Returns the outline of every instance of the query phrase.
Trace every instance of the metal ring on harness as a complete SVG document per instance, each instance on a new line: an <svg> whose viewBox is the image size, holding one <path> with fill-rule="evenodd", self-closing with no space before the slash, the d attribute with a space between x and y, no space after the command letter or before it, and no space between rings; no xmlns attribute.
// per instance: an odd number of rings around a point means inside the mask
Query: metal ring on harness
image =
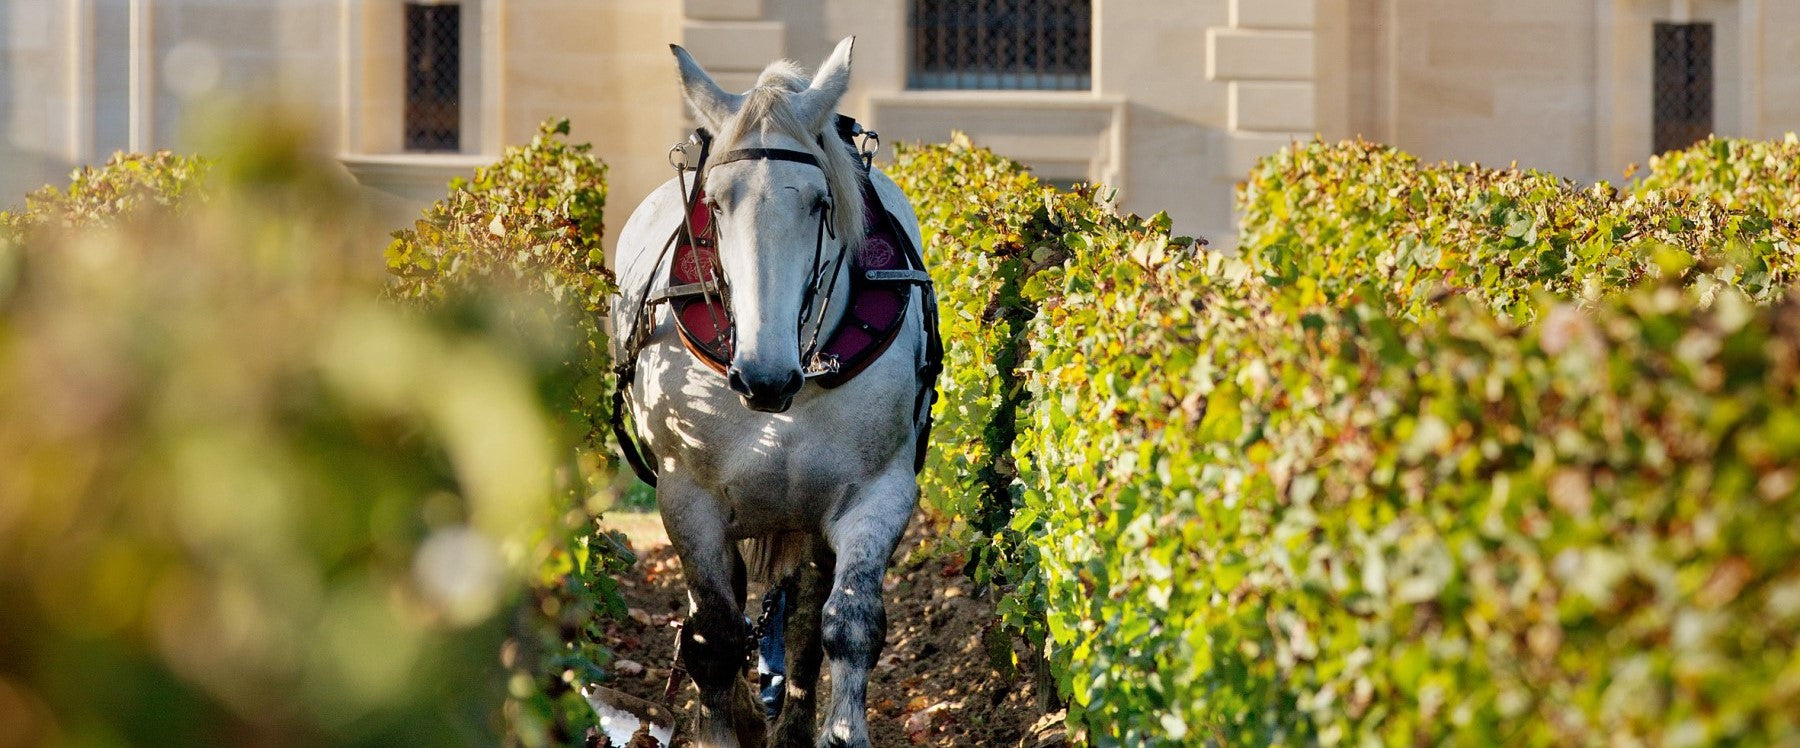
<svg viewBox="0 0 1800 748"><path fill-rule="evenodd" d="M865 171L872 169L872 163L879 150L880 144L880 137L877 132L870 130L860 130L859 135L859 140L856 147L862 157Z"/></svg>
<svg viewBox="0 0 1800 748"><path fill-rule="evenodd" d="M703 129L698 129L685 140L678 142L671 146L668 153L668 160L671 166L676 169L678 173L687 170L696 170L700 167L688 167L686 163L686 155L689 149L694 146L701 146L704 152L705 148L710 145L710 135ZM675 153L681 153L683 157L678 162L675 157Z"/></svg>

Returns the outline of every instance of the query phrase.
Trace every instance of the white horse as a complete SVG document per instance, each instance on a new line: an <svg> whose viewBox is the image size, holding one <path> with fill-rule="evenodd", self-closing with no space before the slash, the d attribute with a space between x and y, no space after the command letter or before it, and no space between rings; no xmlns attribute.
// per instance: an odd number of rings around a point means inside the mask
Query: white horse
<svg viewBox="0 0 1800 748"><path fill-rule="evenodd" d="M619 235L616 261L621 289L611 319L616 357L640 345L628 394L637 432L658 475L657 501L689 589L690 615L681 635L680 659L701 692L693 737L702 746L760 745L765 727L742 675L748 644L743 622L747 566L766 580L800 573L798 604L787 627L788 696L772 737L778 745L811 744L842 746L867 746L866 680L885 643L882 576L917 503L915 455L927 425L931 397L921 397L921 371L928 368L928 283L910 284L902 325L891 345L854 378L828 389L817 384L801 359L808 342L836 329L846 310L849 269L865 224L862 188L865 179L915 248L921 245L917 219L904 193L879 170L868 170L835 130L836 108L849 82L852 39L844 39L811 80L792 62L772 63L749 92L728 94L682 48L673 46L686 99L700 123L714 135L711 160L701 173L715 241L724 305L735 328L726 372L710 368L683 346L665 298L673 232L684 222L683 180L670 179L636 208ZM821 651L830 658L831 697L822 729L816 729L814 696Z"/></svg>

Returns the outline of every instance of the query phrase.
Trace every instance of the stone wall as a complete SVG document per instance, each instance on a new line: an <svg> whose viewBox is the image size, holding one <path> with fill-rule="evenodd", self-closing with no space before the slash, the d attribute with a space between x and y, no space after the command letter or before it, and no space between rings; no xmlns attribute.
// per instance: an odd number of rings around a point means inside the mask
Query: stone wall
<svg viewBox="0 0 1800 748"><path fill-rule="evenodd" d="M1429 159L1462 160L1542 169L1583 180L1619 180L1630 164L1643 162L1652 152L1653 24L1659 21L1711 21L1715 30L1715 130L1719 135L1767 138L1800 128L1800 2L1784 0L1520 0L1503 4L1481 0L1319 0L1318 129L1330 138L1361 136L1390 143Z"/></svg>
<svg viewBox="0 0 1800 748"><path fill-rule="evenodd" d="M1773 0L1093 0L1093 86L1087 91L907 91L908 0L465 0L465 94L470 110L461 154L403 154L401 144L403 40L399 0L0 0L0 189L12 196L122 147L179 147L182 124L207 91L274 92L319 121L351 170L398 222L441 193L444 182L529 136L541 118L560 115L611 164L613 226L670 174L665 151L691 127L666 44L685 44L729 89L747 88L765 63L782 56L815 66L842 36L857 36L854 83L842 106L887 139L941 141L957 129L1059 181L1099 181L1114 186L1125 210L1171 213L1177 230L1232 244L1232 188L1255 160L1297 138L1363 135L1436 159L1510 163L1587 179L1613 178L1651 152L1651 23L1680 18L1713 21L1719 43L1716 126L1721 134L1771 138L1800 127L1800 1Z"/></svg>

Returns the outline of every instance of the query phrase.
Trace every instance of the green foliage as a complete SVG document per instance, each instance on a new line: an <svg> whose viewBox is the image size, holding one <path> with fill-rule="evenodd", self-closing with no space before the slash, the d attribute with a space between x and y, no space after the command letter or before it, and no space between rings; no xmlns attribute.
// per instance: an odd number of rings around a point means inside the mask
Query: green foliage
<svg viewBox="0 0 1800 748"><path fill-rule="evenodd" d="M1024 394L1017 371L1025 324L1036 311L1020 298L1023 279L1062 256L1047 215L1047 200L1056 194L1019 165L974 146L959 132L947 146L898 146L894 163L886 169L913 201L920 220L925 254L936 281L942 333L948 345L931 449L920 481L925 507L939 520L967 529L957 534L960 549L970 553L971 570L985 583L1026 567L1013 557L1021 551L1017 534L1008 530L1016 489L1011 451Z"/></svg>
<svg viewBox="0 0 1800 748"><path fill-rule="evenodd" d="M591 153L591 145L567 143L568 120L547 119L529 144L507 148L496 163L477 169L473 179L453 179L447 196L426 210L411 228L395 231L385 253L388 270L395 277L389 291L394 297L424 304L437 303L461 290L502 285L547 298L574 322L582 333L583 347L566 364L580 376L570 402L570 416L585 425L587 439L597 448L604 450L611 384L602 319L608 298L616 289L612 273L605 267L602 243L606 165Z"/></svg>
<svg viewBox="0 0 1800 748"><path fill-rule="evenodd" d="M1038 385L1045 348L1060 340L1092 342L1079 336L1082 328L1062 329L1067 294L1050 291L1068 272L1063 265L1101 245L1127 244L1157 236L1169 242L1166 216L1147 220L1113 213L1088 186L1067 193L1039 183L1020 165L976 148L959 134L949 146L901 147L889 171L915 201L936 279L948 350L932 456L921 479L928 508L963 527L951 537L971 554L971 571L978 582L999 584L1005 593L999 605L1002 622L1040 649L1046 643L1045 599L1084 595L1081 587L1045 587L1043 574L1059 572L1065 549L1049 547L1044 487L1019 479L1046 475L1032 470L1034 461L1052 460L1040 450L1051 448L1029 419L1061 407L1061 396ZM1179 242L1191 254L1196 243L1184 239Z"/></svg>
<svg viewBox="0 0 1800 748"><path fill-rule="evenodd" d="M605 678L603 667L611 656L602 639L604 617L625 614L614 576L630 565L632 556L618 537L597 531L593 522L611 502L613 466L607 426L613 382L603 321L608 297L616 290L612 273L604 267L602 241L606 165L592 155L590 145L566 143L568 120L545 120L530 144L506 149L497 163L478 169L473 179L453 179L447 196L426 210L412 228L395 232L386 252L391 296L427 309L438 308L470 292L504 287L539 301L532 314L513 321L531 328L548 316L576 329L578 343L559 364L563 389L548 395L564 416L570 441L580 446L564 456L564 474L574 476L563 504L571 508L551 536L563 539L536 572L530 604L522 608L504 653L519 675L510 686L509 719L526 743L545 735L558 744L579 740L593 721L593 712L580 695L581 686Z"/></svg>
<svg viewBox="0 0 1800 748"><path fill-rule="evenodd" d="M1041 324L1107 332L1045 347L1042 397L1061 394L1061 408L1040 410L1019 444L1038 456L1029 480L1050 516L1040 546L1053 648L1073 697L1070 718L1100 744L1210 740L1237 745L1339 743L1569 744L1633 734L1654 742L1770 741L1795 729L1800 695L1789 688L1800 561L1788 520L1800 506L1793 479L1798 303L1758 311L1735 290L1719 290L1709 312L1672 287L1634 292L1587 313L1551 304L1536 327L1519 329L1463 299L1423 326L1392 316L1375 300L1282 313L1266 302L1278 296L1233 259L1162 263L1117 258L1110 274L1150 293L1113 300L1077 256L1065 288L1094 294L1059 306Z"/></svg>
<svg viewBox="0 0 1800 748"><path fill-rule="evenodd" d="M151 154L115 153L101 168L83 166L71 174L67 189L47 185L26 195L26 208L17 212L0 212L0 234L9 242L23 242L28 232L48 227L79 228L105 224L124 214L150 210L152 206L172 210L196 200L195 189L208 169L203 159L178 155L168 151L159 151Z"/></svg>
<svg viewBox="0 0 1800 748"><path fill-rule="evenodd" d="M514 673L508 685L507 716L512 739L523 744L578 745L596 723L593 710L582 695L582 687L610 678L604 667L613 658L605 637L605 620L623 618L627 611L616 580L636 560L619 533L599 530L596 515L580 508L565 514L564 525L555 527L550 537L563 540L537 565L528 594L514 614L511 635L502 648L502 663Z"/></svg>
<svg viewBox="0 0 1800 748"><path fill-rule="evenodd" d="M122 214L177 211L182 205L202 199L195 188L209 165L203 160L161 151L151 154L116 153L100 168L84 166L73 171L67 189L47 185L28 194L23 210L0 212L0 294L6 293L18 279L23 245L37 236L107 223Z"/></svg>
<svg viewBox="0 0 1800 748"><path fill-rule="evenodd" d="M382 285L365 263L363 222L331 175L302 158L303 137L275 120L245 129L260 136L227 144L217 164L166 154L118 156L104 168L78 171L70 188L34 191L24 212L0 214L0 386L0 494L21 499L0 512L0 692L25 698L32 736L74 742L118 742L146 732L214 743L262 736L300 743L579 743L595 718L578 688L603 676L602 618L624 614L615 578L632 559L618 537L596 530L614 470L593 448L607 369L597 320L612 280L599 265L605 168L581 146L561 142L567 123L547 122L538 138L465 182L390 245L390 295L413 309L381 302ZM122 688L118 711L96 711L94 693Z"/></svg>
<svg viewBox="0 0 1800 748"><path fill-rule="evenodd" d="M509 675L497 656L528 582L562 539L551 535L563 491L556 469L562 433L549 394L560 391L572 334L550 325L520 335L519 312L494 297L432 312L405 311L380 299L380 277L366 262L367 222L328 171L304 158L303 137L274 120L243 125L257 140L222 143L198 202L192 161L165 156L119 158L56 199L37 199L8 226L30 225L7 260L13 283L0 290L0 564L0 685L9 733L28 744L231 743L434 745L498 742Z"/></svg>
<svg viewBox="0 0 1800 748"><path fill-rule="evenodd" d="M1756 208L1766 215L1784 218L1791 225L1800 221L1800 191L1792 187L1800 182L1800 136L1790 133L1781 141L1763 141L1715 137L1682 151L1670 152L1650 159L1649 173L1633 186L1642 197L1652 191L1679 191L1715 201L1729 208Z"/></svg>
<svg viewBox="0 0 1800 748"><path fill-rule="evenodd" d="M952 452L1004 463L969 446L1014 406L1012 550L991 560L993 578L1017 580L1003 613L1041 626L1076 728L1095 744L1596 743L1621 734L1664 743L1769 742L1800 728L1791 631L1800 616L1795 438L1800 302L1783 300L1796 271L1793 222L1769 209L1782 186L1731 188L1770 196L1739 204L1668 188L1580 189L1547 175L1432 166L1375 146L1310 144L1269 159L1249 179L1241 259L1203 252L1169 234L1167 221L1116 215L1085 196L1040 191L990 196L992 157L965 145L907 153L894 170L947 250L933 267L967 328L952 337L946 414L995 390L997 351L1010 347L1026 397L989 397L945 438ZM1016 233L1041 263L1015 275L991 259L1008 227L1030 225L1040 205L1039 230ZM963 463L934 463L926 484L956 488ZM985 499L941 490L959 513ZM1015 314L1016 328L975 324Z"/></svg>
<svg viewBox="0 0 1800 748"><path fill-rule="evenodd" d="M1414 319L1428 314L1442 293L1472 296L1501 314L1530 315L1537 290L1589 301L1614 289L1629 287L1656 273L1652 250L1667 248L1716 264L1730 283L1744 287L1761 303L1778 299L1794 281L1796 215L1769 213L1767 200L1727 202L1681 190L1641 189L1624 194L1605 183L1585 189L1552 175L1451 164L1426 165L1395 149L1361 142L1313 143L1283 150L1259 163L1242 187L1239 203L1244 216L1239 248L1274 285L1290 289L1302 302L1335 301L1364 285L1377 286L1397 312ZM1722 180L1722 190L1742 183ZM1777 153L1761 159L1779 161Z"/></svg>
<svg viewBox="0 0 1800 748"><path fill-rule="evenodd" d="M1313 144L1276 155L1254 171L1244 193L1246 279L1236 296L1264 307L1242 362L1214 380L1233 391L1223 423L1233 439L1211 444L1220 481L1200 493L1224 497L1233 534L1203 546L1227 562L1183 626L1196 649L1193 684L1213 698L1161 715L1164 725L1193 725L1227 743L1331 742L1591 743L1623 734L1664 743L1767 742L1796 730L1789 630L1798 538L1779 523L1800 500L1785 472L1794 462L1785 434L1794 420L1792 286L1798 231L1775 207L1794 182L1638 187L1626 198L1603 186L1582 192L1545 175L1419 164L1403 154L1362 144ZM1670 159L1735 153L1712 142ZM1152 704L1125 713L1157 714Z"/></svg>
<svg viewBox="0 0 1800 748"><path fill-rule="evenodd" d="M395 276L392 294L402 298L442 299L454 289L501 276L593 312L602 310L612 288L601 245L606 189L606 165L591 154L591 145L566 143L568 120L547 119L528 145L508 147L494 164L478 168L473 179L453 178L447 197L430 206L412 228L395 231L385 254L390 272Z"/></svg>
<svg viewBox="0 0 1800 748"><path fill-rule="evenodd" d="M1046 276L1041 292L1058 300L1037 323L1031 385L1044 406L1033 410L1019 450L1032 456L1028 513L1041 513L1045 527L1033 540L1040 550L1052 654L1071 696L1070 719L1099 743L1163 736L1181 742L1180 704L1204 698L1197 607L1241 569L1206 541L1252 530L1236 523L1220 498L1235 488L1216 464L1245 446L1227 418L1237 393L1231 370L1260 358L1265 341L1247 333L1267 322L1268 311L1239 297L1232 279L1247 276L1241 263L1169 244L1167 233L1139 223L1088 237L1061 272ZM1250 701L1258 696L1232 687L1220 696Z"/></svg>
<svg viewBox="0 0 1800 748"><path fill-rule="evenodd" d="M1800 728L1800 693L1782 684L1792 676L1792 630L1800 611L1786 601L1800 585L1791 518L1800 501L1794 489L1797 343L1793 300L1761 311L1735 289L1720 290L1704 311L1693 293L1659 285L1613 298L1586 312L1547 301L1535 325L1518 329L1465 299L1450 303L1437 318L1416 327L1383 311L1376 300L1317 312L1330 322L1313 330L1267 328L1298 343L1262 360L1267 375L1249 381L1229 419L1254 438L1221 467L1238 484L1238 507L1201 512L1232 518L1241 532L1200 545L1233 561L1233 579L1215 580L1194 610L1199 682L1253 698L1191 705L1176 714L1237 744L1359 741L1468 744L1586 744L1631 736L1654 744L1769 743Z"/></svg>

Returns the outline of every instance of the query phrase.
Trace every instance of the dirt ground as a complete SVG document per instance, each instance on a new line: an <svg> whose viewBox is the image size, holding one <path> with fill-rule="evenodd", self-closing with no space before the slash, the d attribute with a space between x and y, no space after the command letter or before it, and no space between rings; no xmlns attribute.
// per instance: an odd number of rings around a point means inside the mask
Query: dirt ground
<svg viewBox="0 0 1800 748"><path fill-rule="evenodd" d="M1055 719L1043 719L1033 674L1024 670L1004 674L992 664L986 631L994 617L992 600L974 598L958 563L931 556L923 522L916 521L901 545L885 582L889 625L888 644L869 685L871 739L876 748L920 746L1035 746L1053 744ZM606 516L606 524L625 533L640 559L621 584L631 612L629 619L612 624L608 633L619 658L613 665L615 679L605 685L659 703L669 674L677 623L685 614L686 602L679 566L656 514L617 513ZM688 745L683 735L694 699L694 687L687 683L673 701L679 724L675 746ZM758 590L753 588L750 610L758 610Z"/></svg>

